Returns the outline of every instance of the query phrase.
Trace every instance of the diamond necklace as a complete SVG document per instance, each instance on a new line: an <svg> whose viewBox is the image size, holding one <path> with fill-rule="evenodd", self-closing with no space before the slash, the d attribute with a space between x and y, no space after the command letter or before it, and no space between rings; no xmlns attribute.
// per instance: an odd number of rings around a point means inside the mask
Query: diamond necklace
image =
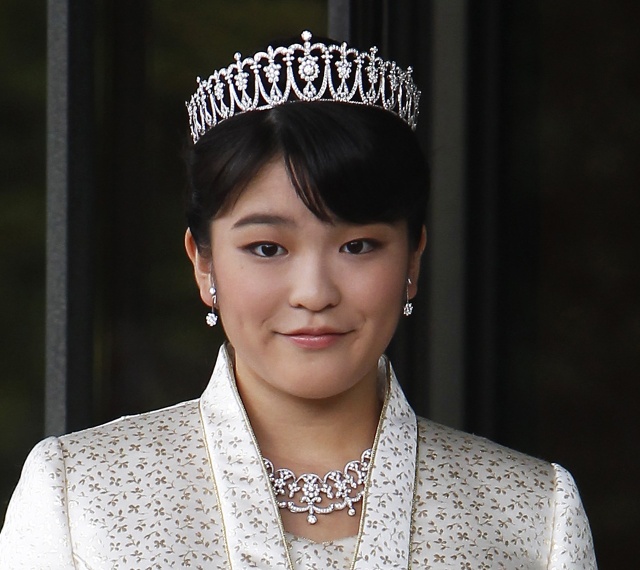
<svg viewBox="0 0 640 570"><path fill-rule="evenodd" d="M317 514L328 514L348 507L348 515L355 516L356 512L354 505L363 499L372 455L372 449L367 449L362 454L360 460L349 461L342 471L336 470L330 471L323 477L308 472L297 477L290 469L281 469L275 470L271 461L265 457L263 460L270 482L273 488L279 508L288 510L293 513L307 513L307 523L314 524L318 521ZM294 498L297 494L301 495L298 503ZM280 496L287 496L289 499L279 500Z"/></svg>

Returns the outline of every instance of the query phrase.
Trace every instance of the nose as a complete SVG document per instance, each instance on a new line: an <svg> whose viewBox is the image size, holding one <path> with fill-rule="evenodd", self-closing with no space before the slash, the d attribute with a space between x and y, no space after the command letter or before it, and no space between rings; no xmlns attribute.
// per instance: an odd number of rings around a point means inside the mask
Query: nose
<svg viewBox="0 0 640 570"><path fill-rule="evenodd" d="M290 290L290 297L289 302L292 307L304 308L310 311L317 312L336 306L340 301L341 297L340 288L329 267L319 259L312 259L300 264L292 271Z"/></svg>

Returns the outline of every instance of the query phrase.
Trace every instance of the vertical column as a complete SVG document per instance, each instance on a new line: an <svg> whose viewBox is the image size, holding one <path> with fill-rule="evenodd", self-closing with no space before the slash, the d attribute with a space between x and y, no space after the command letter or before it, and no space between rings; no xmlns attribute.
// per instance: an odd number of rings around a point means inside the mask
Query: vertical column
<svg viewBox="0 0 640 570"><path fill-rule="evenodd" d="M430 291L429 306L429 418L454 427L462 427L464 423L466 331L465 327L466 295L465 287L466 235L465 200L466 164L466 39L467 4L465 0L433 0L433 10L431 118L432 199L429 226Z"/></svg>
<svg viewBox="0 0 640 570"><path fill-rule="evenodd" d="M48 0L47 75L47 170L46 321L45 432L49 436L84 427L91 422L91 384L93 359L91 258L95 253L92 239L93 165L93 2L89 0Z"/></svg>
<svg viewBox="0 0 640 570"><path fill-rule="evenodd" d="M339 41L350 41L351 21L351 0L328 0L328 36Z"/></svg>

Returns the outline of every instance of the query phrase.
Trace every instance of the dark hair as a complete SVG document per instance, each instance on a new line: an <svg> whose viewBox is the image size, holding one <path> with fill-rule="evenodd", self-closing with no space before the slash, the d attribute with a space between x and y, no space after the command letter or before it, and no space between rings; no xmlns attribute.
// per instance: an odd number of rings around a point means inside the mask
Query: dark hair
<svg viewBox="0 0 640 570"><path fill-rule="evenodd" d="M427 166L414 133L406 123L393 114L376 107L334 102L292 102L267 110L247 112L225 120L207 132L187 153L189 194L187 208L187 221L199 249L206 251L210 248L209 226L212 220L234 204L241 193L262 168L276 158L282 158L298 196L317 217L325 221L340 220L358 224L407 220L409 241L413 249L417 247L425 217L429 181Z"/></svg>

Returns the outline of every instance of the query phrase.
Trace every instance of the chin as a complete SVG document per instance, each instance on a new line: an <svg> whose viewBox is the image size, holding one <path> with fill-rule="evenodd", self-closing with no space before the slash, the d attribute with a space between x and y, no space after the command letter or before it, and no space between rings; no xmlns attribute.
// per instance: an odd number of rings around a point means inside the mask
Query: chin
<svg viewBox="0 0 640 570"><path fill-rule="evenodd" d="M312 366L306 358L299 367L288 367L279 378L276 388L298 398L312 400L326 400L338 397L352 390L366 379L371 368L369 365L364 372L357 369L346 370L339 364L345 360L342 358L337 364L335 360L317 359ZM286 379L283 383L281 379Z"/></svg>
<svg viewBox="0 0 640 570"><path fill-rule="evenodd" d="M306 400L316 402L320 402L324 400L333 400L348 392L353 386L337 387L333 387L329 388L325 386L320 387L320 389L314 386L296 386L294 387L289 387L285 389L289 395L302 400Z"/></svg>

